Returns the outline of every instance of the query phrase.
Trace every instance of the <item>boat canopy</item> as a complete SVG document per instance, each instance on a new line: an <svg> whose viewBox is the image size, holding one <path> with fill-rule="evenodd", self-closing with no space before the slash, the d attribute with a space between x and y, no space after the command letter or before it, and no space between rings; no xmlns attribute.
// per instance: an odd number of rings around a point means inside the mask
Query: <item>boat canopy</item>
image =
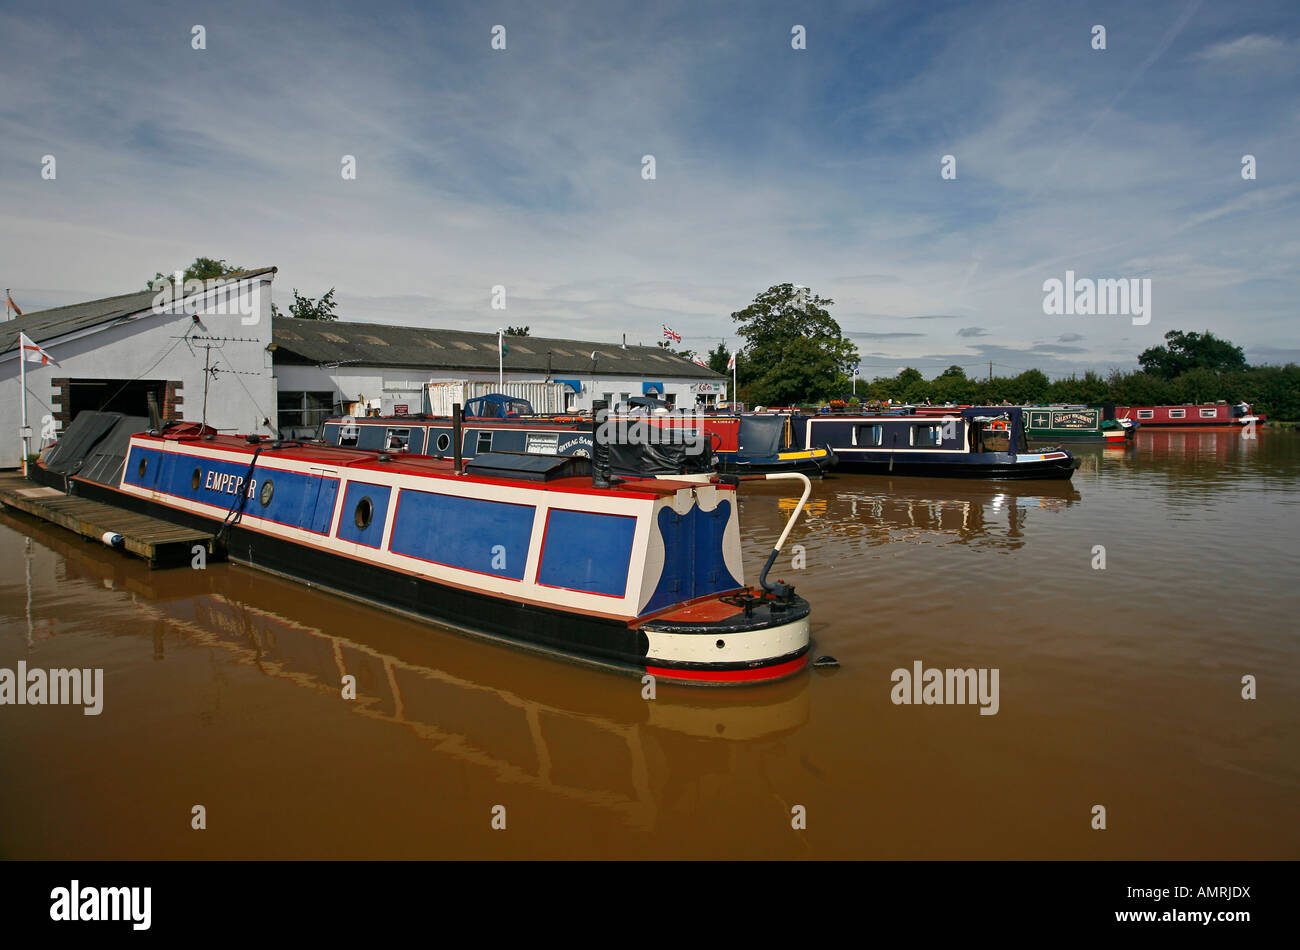
<svg viewBox="0 0 1300 950"><path fill-rule="evenodd" d="M961 417L974 421L986 421L996 419L1006 418L1009 423L1009 449L1014 453L1021 444L1025 436L1025 432L1022 408L1015 406L977 406L964 409L960 412Z"/></svg>
<svg viewBox="0 0 1300 950"><path fill-rule="evenodd" d="M786 425L787 417L783 415L743 415L739 426L738 446L741 454L750 458L765 458L777 456L781 450L783 433Z"/></svg>
<svg viewBox="0 0 1300 950"><path fill-rule="evenodd" d="M534 415L532 404L525 399L499 394L490 394L468 400L465 405L464 416L474 418L507 418Z"/></svg>

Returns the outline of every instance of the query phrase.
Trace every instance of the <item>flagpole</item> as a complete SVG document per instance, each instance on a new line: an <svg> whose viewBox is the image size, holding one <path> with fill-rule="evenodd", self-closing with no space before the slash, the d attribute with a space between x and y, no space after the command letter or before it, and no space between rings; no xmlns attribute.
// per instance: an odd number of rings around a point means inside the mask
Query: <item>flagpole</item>
<svg viewBox="0 0 1300 950"><path fill-rule="evenodd" d="M22 337L20 334L19 347L20 377L20 397L22 405L22 435L23 449L21 470L24 477L28 476L28 465L29 443L28 426L26 377L25 365L27 361L27 356L22 344Z"/></svg>
<svg viewBox="0 0 1300 950"><path fill-rule="evenodd" d="M503 378L503 332L499 327L498 334L498 346L499 368L499 390L503 391L504 387Z"/></svg>
<svg viewBox="0 0 1300 950"><path fill-rule="evenodd" d="M733 381L733 387L731 403L733 413L737 412L738 388L737 382L738 360L738 353L733 352L732 357Z"/></svg>

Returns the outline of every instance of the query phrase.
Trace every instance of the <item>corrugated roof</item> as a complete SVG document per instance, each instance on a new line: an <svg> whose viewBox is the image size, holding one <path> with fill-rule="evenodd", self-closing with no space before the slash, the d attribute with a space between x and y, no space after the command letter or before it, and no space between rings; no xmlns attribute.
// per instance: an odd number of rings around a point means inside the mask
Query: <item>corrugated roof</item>
<svg viewBox="0 0 1300 950"><path fill-rule="evenodd" d="M28 313L6 322L0 323L0 354L16 348L19 332L25 333L29 338L38 343L144 311L151 308L156 291L145 290L122 295ZM267 267L226 275L226 279L249 277L276 272L276 267Z"/></svg>
<svg viewBox="0 0 1300 950"><path fill-rule="evenodd" d="M321 365L339 364L435 370L480 371L497 370L497 334L493 333L335 321L303 320L291 317L277 317L273 319L274 358L276 362ZM598 374L640 376L644 375L686 377L707 380L723 378L722 374L656 347L611 344L603 341L578 341L530 336L506 337L505 370L545 373L550 350L552 376L594 371L590 355L595 350L599 355L594 368Z"/></svg>

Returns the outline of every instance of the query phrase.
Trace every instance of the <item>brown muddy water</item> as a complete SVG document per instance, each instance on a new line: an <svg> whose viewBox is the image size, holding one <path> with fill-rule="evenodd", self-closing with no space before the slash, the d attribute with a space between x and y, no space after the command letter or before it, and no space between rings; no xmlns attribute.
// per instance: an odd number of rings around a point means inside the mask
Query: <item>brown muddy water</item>
<svg viewBox="0 0 1300 950"><path fill-rule="evenodd" d="M761 687L717 691L660 685L655 700L641 699L641 682L488 645L232 565L161 571L18 514L0 514L0 668L104 668L103 713L88 717L76 706L0 706L0 858L1300 858L1300 649L1300 434L1142 433L1131 449L1079 448L1084 463L1071 485L842 476L816 485L810 511L790 541L805 548L806 568L781 570L813 604L815 653L837 656L842 668ZM997 714L973 705L894 705L891 674L920 660L925 667L999 670ZM774 486L742 488L742 527L751 582L795 499ZM358 699L341 698L343 674L357 676ZM1242 699L1245 675L1257 677L1257 699ZM206 830L191 829L193 806L206 809ZM1094 805L1106 807L1106 829L1092 828ZM791 828L796 805L806 810L806 830ZM505 830L491 827L496 805L505 806Z"/></svg>

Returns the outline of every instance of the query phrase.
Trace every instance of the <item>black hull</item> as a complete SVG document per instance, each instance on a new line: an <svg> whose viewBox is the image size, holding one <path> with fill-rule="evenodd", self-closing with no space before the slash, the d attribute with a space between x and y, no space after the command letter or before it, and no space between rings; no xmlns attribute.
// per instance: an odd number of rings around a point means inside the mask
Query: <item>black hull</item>
<svg viewBox="0 0 1300 950"><path fill-rule="evenodd" d="M931 462L893 461L892 467L889 459L877 461L850 460L841 455L837 470L840 474L869 474L993 480L1069 480L1078 466L1078 460L1074 459L1027 462L982 463Z"/></svg>
<svg viewBox="0 0 1300 950"><path fill-rule="evenodd" d="M630 628L625 621L508 600L437 582L236 526L230 530L223 547L230 560L360 602L453 629L461 633L601 669L640 676L645 675L650 641L644 632ZM215 534L221 522L127 494L95 482L75 478L71 483L75 495ZM703 664L652 659L648 663L658 669L725 674L787 664L807 654L812 644L796 653L755 663ZM776 618L764 606L754 610L754 627L770 619L780 623L806 616L810 606L800 597ZM64 476L33 466L32 480L66 491Z"/></svg>
<svg viewBox="0 0 1300 950"><path fill-rule="evenodd" d="M734 475L784 473L796 473L803 474L812 479L820 479L826 472L827 466L813 459L791 462L753 463L718 461L716 470L719 474Z"/></svg>

